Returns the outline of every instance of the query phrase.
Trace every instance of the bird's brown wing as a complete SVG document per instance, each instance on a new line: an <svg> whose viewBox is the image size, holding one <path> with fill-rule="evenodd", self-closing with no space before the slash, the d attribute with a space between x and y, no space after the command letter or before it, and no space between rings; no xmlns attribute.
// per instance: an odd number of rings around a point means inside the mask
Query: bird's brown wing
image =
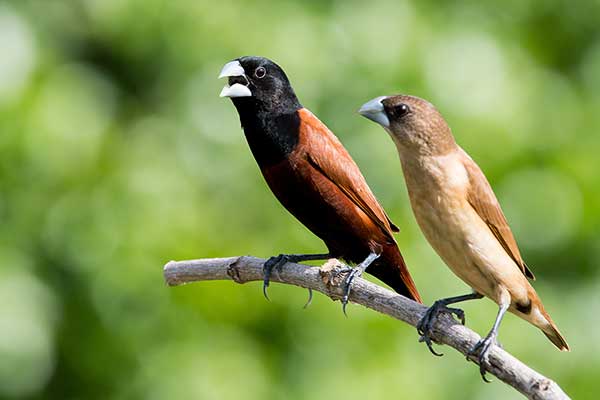
<svg viewBox="0 0 600 400"><path fill-rule="evenodd" d="M469 178L470 183L467 195L468 201L478 214L486 223L494 235L508 254L514 260L525 276L533 280L535 279L534 275L528 267L522 258L515 239L496 197L484 174L471 158L465 152L465 165Z"/></svg>
<svg viewBox="0 0 600 400"><path fill-rule="evenodd" d="M315 116L309 111L302 108L299 112L301 117L300 136L300 142L305 148L309 163L317 170L333 183L357 206L393 241L392 232L399 232L398 227L393 224L371 191L358 167L336 136Z"/></svg>

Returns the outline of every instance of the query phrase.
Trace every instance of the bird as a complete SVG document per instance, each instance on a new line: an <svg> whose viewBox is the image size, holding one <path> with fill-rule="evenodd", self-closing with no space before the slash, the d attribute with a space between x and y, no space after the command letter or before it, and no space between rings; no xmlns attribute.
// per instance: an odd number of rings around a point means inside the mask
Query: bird
<svg viewBox="0 0 600 400"><path fill-rule="evenodd" d="M498 330L505 313L509 311L539 328L557 348L564 352L569 350L568 344L545 309L538 295L530 283L535 277L523 259L501 207L485 175L476 163L456 142L449 126L438 110L428 101L409 95L380 96L364 104L358 111L361 115L379 124L389 133L398 151L412 209L418 224L427 240L447 266L472 289L472 293L438 300L428 310L418 325L418 332L434 355L440 355L433 350L430 335L433 322L440 312L454 314L464 323L464 313L461 309L446 307L459 302L486 297L498 304L498 311L492 330L471 350L470 355L478 356L481 376L487 381L483 361L487 359L491 346L497 344Z"/></svg>
<svg viewBox="0 0 600 400"><path fill-rule="evenodd" d="M366 270L399 293L418 302L423 302L392 234L399 230L391 221L369 187L359 168L337 137L310 111L301 105L283 69L272 60L256 56L244 56L225 63L218 78L228 78L220 96L230 98L238 113L242 129L250 149L268 186L280 203L298 220L324 242L328 252L319 254L282 254L269 258L264 265L263 292L266 298L271 273L276 268L280 270L286 262L297 262L335 258L358 265L347 274L342 302L344 314L353 280Z"/></svg>

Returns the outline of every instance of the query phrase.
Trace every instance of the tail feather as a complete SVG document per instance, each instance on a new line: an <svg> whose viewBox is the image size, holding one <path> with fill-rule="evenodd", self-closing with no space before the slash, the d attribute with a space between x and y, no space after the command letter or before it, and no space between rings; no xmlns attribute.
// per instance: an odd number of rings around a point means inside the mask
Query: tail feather
<svg viewBox="0 0 600 400"><path fill-rule="evenodd" d="M553 328L553 329L546 331L547 330L542 330L542 331L545 335L559 350L564 351L570 351L569 345L559 331L554 327Z"/></svg>
<svg viewBox="0 0 600 400"><path fill-rule="evenodd" d="M571 351L568 344L547 312L542 307L541 312L546 320L546 325L539 327L546 336L559 350L564 351Z"/></svg>
<svg viewBox="0 0 600 400"><path fill-rule="evenodd" d="M381 255L367 270L368 273L376 277L388 285L398 293L419 303L423 303L422 299L410 274L407 268L403 258L396 245L385 248Z"/></svg>

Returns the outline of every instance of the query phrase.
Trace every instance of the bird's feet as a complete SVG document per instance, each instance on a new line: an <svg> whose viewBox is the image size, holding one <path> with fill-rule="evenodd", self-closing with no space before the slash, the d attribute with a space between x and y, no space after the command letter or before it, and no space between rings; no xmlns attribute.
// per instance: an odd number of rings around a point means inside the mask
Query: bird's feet
<svg viewBox="0 0 600 400"><path fill-rule="evenodd" d="M293 255L279 254L281 255L270 257L263 265L263 294L266 299L270 301L267 291L270 283L270 278L272 274L273 270L281 272L284 265L289 262L295 263L303 260L309 258L298 255ZM312 300L313 294L311 289L309 288L308 299L304 306L304 308L308 307Z"/></svg>
<svg viewBox="0 0 600 400"><path fill-rule="evenodd" d="M362 276L365 271L374 261L380 257L381 253L376 253L372 251L363 261L354 268L350 270L349 274L346 278L345 283L344 294L342 298L342 308L343 312L347 317L346 309L349 299L352 284L355 278Z"/></svg>
<svg viewBox="0 0 600 400"><path fill-rule="evenodd" d="M263 291L264 297L268 300L270 300L268 296L267 290L269 286L271 277L273 270L278 270L276 271L281 272L283 265L289 262L294 262L295 260L293 256L282 254L270 257L264 264L263 267Z"/></svg>
<svg viewBox="0 0 600 400"><path fill-rule="evenodd" d="M352 268L346 267L349 271L348 275L345 280L344 285L344 294L341 301L342 303L342 308L343 312L347 317L346 308L348 302L352 284L355 278L362 276L363 270L360 268Z"/></svg>
<svg viewBox="0 0 600 400"><path fill-rule="evenodd" d="M477 356L480 370L481 377L486 383L490 383L492 381L487 379L486 375L486 371L484 363L489 363L488 355L490 350L493 345L499 345L496 333L492 331L483 339L479 341L467 355L467 360L473 356Z"/></svg>
<svg viewBox="0 0 600 400"><path fill-rule="evenodd" d="M419 341L421 342L425 342L431 353L436 356L443 356L443 353L437 353L433 348L433 343L430 335L433 328L433 325L437 317L441 313L445 313L456 316L463 325L465 324L465 315L463 310L456 308L447 307L447 303L443 300L438 300L429 308L427 310L425 314L417 325L417 331L420 336Z"/></svg>

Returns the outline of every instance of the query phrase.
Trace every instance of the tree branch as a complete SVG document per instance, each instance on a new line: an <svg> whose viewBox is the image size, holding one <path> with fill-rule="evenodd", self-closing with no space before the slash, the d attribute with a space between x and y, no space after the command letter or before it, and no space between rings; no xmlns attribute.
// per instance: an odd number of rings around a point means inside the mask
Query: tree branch
<svg viewBox="0 0 600 400"><path fill-rule="evenodd" d="M164 268L164 277L168 285L175 286L197 281L216 280L232 280L238 283L263 280L263 259L248 256L238 257L192 260L167 263ZM535 371L498 346L494 346L489 353L489 360L483 364L487 371L531 399L569 399L558 384ZM380 286L359 278L354 281L350 297L351 301L415 326L425 313L426 307ZM321 292L334 300L340 300L343 294L342 286L347 273L340 270L338 260L331 260L320 268L291 263L286 264L280 273L275 272L272 277L272 281L308 288ZM432 337L436 342L448 345L466 356L480 339L479 335L445 314L441 314L434 325ZM469 357L471 361L478 363L477 357Z"/></svg>

